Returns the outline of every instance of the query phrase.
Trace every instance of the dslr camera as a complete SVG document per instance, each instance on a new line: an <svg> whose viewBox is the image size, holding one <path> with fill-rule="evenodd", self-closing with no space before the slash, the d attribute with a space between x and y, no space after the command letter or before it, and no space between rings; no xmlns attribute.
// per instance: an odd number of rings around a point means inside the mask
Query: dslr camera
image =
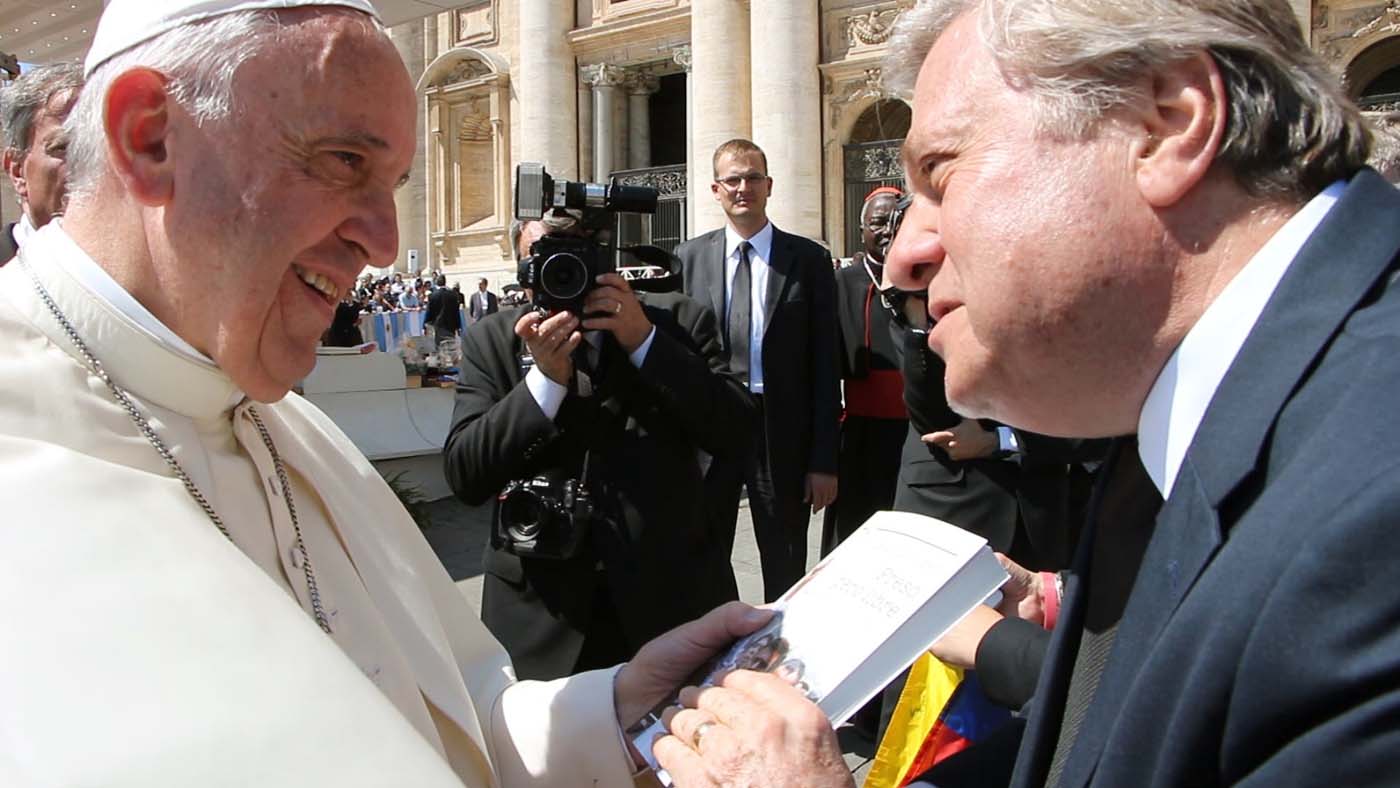
<svg viewBox="0 0 1400 788"><path fill-rule="evenodd" d="M563 479L542 475L533 478L514 480L505 487L499 496L495 525L492 535L493 546L523 558L564 560L577 555L597 514L593 498L581 480L573 478Z"/></svg>
<svg viewBox="0 0 1400 788"><path fill-rule="evenodd" d="M586 296L596 285L596 276L616 270L614 250L601 244L591 236L609 226L615 214L624 212L652 214L656 211L658 192L653 188L554 180L545 170L542 164L525 162L516 166L515 217L522 221L541 220L551 213L570 211L581 214L580 226L587 234L582 236L550 234L533 243L529 256L519 262L518 283L534 292L534 306L551 312L566 310L580 315Z"/></svg>

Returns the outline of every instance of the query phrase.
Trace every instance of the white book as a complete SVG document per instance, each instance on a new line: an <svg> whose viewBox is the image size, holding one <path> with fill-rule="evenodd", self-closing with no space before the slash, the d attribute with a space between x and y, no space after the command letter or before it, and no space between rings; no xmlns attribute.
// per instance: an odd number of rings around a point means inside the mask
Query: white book
<svg viewBox="0 0 1400 788"><path fill-rule="evenodd" d="M779 613L762 629L742 639L699 672L691 683L698 686L713 683L726 671L740 668L778 673L815 701L835 726L843 723L974 607L986 601L1009 577L982 538L943 521L913 513L884 511L873 516L772 605ZM676 702L672 696L627 731L634 744L655 769L651 741L667 732L659 719L662 711Z"/></svg>

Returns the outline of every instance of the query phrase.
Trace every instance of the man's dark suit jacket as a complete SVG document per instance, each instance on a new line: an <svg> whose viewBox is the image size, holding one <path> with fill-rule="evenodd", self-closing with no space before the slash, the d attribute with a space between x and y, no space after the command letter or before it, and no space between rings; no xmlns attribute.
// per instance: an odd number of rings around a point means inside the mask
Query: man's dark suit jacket
<svg viewBox="0 0 1400 788"><path fill-rule="evenodd" d="M18 248L14 238L14 229L17 223L9 223L0 228L0 267L16 256Z"/></svg>
<svg viewBox="0 0 1400 788"><path fill-rule="evenodd" d="M595 395L586 399L570 393L554 421L546 418L523 381L522 343L512 329L528 306L506 309L488 317L467 333L452 425L445 447L445 473L456 494L476 505L496 495L508 481L551 467L578 469L585 446L593 446L590 475L614 490L623 510L620 529L595 528L585 552L573 561L524 560L488 547L482 618L511 654L519 677L558 677L571 672L590 623L599 560L603 562L610 592L632 651L656 635L738 596L729 558L706 528L699 449L718 457L741 457L747 449L754 402L723 365L714 313L684 295L642 294L645 312L658 330L640 370L613 341L604 346L603 371L594 377Z"/></svg>
<svg viewBox="0 0 1400 788"><path fill-rule="evenodd" d="M774 483L786 494L802 498L806 473L837 473L840 405L836 353L834 278L829 254L815 242L774 228L765 308L766 322L762 348L764 391L764 426ZM722 322L725 318L725 230L721 228L685 242L675 250L683 265L684 291L713 310Z"/></svg>
<svg viewBox="0 0 1400 788"><path fill-rule="evenodd" d="M469 297L468 317L473 324L488 315L498 312L498 297L489 291L482 293L479 289ZM480 303L483 294L486 302L484 306Z"/></svg>
<svg viewBox="0 0 1400 788"><path fill-rule="evenodd" d="M1400 379L1400 193L1371 170L1362 170L1305 245L1281 282L1213 398L1157 521L1092 703L1065 765L1061 786L1304 785L1395 785L1400 747L1400 444L1400 421L1395 418ZM1052 757L1085 611L1090 550L1081 549L1054 635L1016 767L1015 786L1041 785Z"/></svg>
<svg viewBox="0 0 1400 788"><path fill-rule="evenodd" d="M426 324L434 326L436 334L440 336L449 336L462 329L460 309L461 304L455 291L448 287L440 287L430 293L427 311L424 317Z"/></svg>

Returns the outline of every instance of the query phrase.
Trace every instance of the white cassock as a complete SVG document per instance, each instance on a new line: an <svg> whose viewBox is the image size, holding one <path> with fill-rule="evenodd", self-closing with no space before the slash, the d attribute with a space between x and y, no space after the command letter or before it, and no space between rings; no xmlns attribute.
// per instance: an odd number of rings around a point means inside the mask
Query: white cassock
<svg viewBox="0 0 1400 788"><path fill-rule="evenodd" d="M515 682L507 654L479 621L391 490L364 457L325 415L294 393L272 405L252 403L214 366L200 359L117 287L55 224L31 238L22 256L111 377L132 396L230 531L233 543L220 533L97 376L88 370L18 262L0 269L0 785L7 786L451 786L628 786L632 781L614 716L611 670L550 682ZM253 423L250 408L259 414L287 470L296 513L333 635L324 634L312 618L304 567L272 456Z"/></svg>

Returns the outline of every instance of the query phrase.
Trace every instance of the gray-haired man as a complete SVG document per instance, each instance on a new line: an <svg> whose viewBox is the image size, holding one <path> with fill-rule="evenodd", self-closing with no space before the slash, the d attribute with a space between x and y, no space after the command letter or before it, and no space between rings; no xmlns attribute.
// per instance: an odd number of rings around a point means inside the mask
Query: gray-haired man
<svg viewBox="0 0 1400 788"><path fill-rule="evenodd" d="M3 150L0 161L19 199L21 214L18 220L5 225L0 232L0 266L11 259L20 245L35 231L61 213L66 201L65 180L66 138L62 126L83 85L82 65L75 63L59 63L37 67L22 75L0 92L0 128L3 132Z"/></svg>
<svg viewBox="0 0 1400 788"><path fill-rule="evenodd" d="M1128 436L1107 464L1022 737L993 753L976 746L926 778L930 784L1042 786L1393 785L1400 738L1400 533L1400 425L1394 405L1400 374L1400 193L1365 165L1369 138L1358 112L1301 33L1295 5L1283 0L933 0L904 12L883 74L895 91L913 87L913 119L903 152L912 203L886 259L887 274L902 289L926 289L933 326L928 344L946 360L945 389L957 411L1049 435ZM736 686L690 696L656 752L682 783L765 783L755 776L780 770L794 785L842 784L803 778L804 764L770 757L777 737L807 743L794 703L756 697ZM686 744L701 725L707 733L698 753Z"/></svg>

